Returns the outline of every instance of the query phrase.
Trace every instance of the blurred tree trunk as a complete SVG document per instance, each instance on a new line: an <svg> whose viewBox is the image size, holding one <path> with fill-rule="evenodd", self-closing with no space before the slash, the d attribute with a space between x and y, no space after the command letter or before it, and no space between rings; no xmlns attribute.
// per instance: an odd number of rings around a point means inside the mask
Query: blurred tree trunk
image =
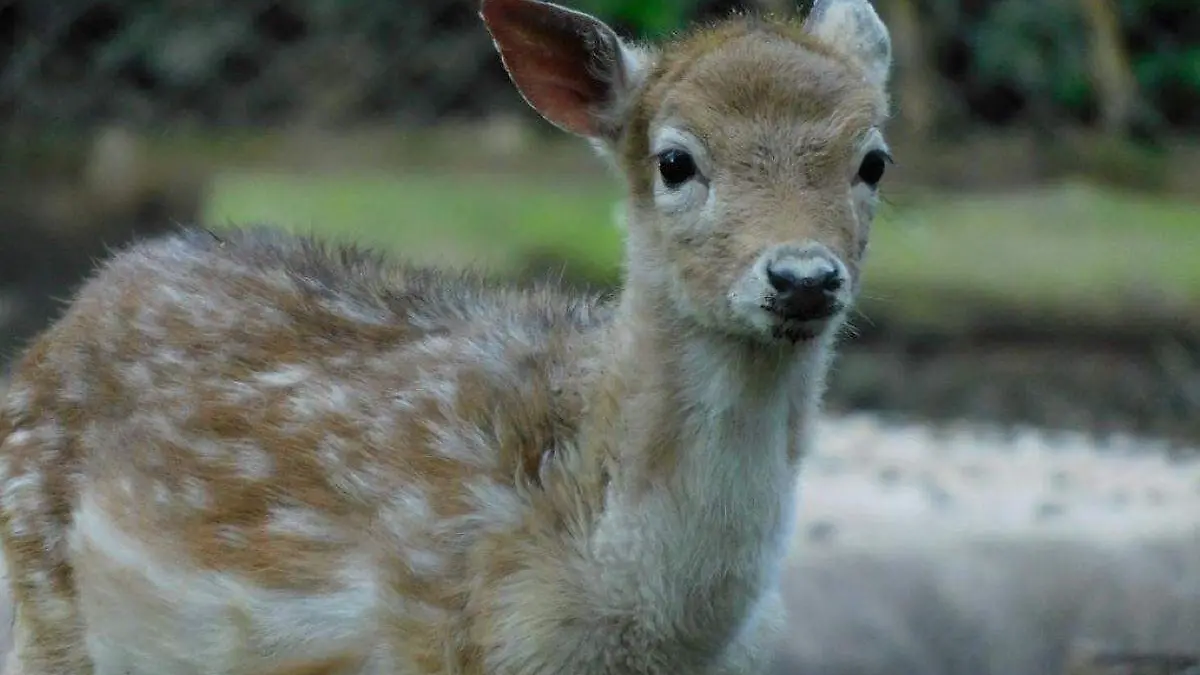
<svg viewBox="0 0 1200 675"><path fill-rule="evenodd" d="M1123 135L1130 129L1138 95L1137 85L1121 35L1117 11L1112 0L1079 0L1084 20L1088 30L1089 58L1093 81L1100 103L1101 123L1105 132L1115 135Z"/></svg>
<svg viewBox="0 0 1200 675"><path fill-rule="evenodd" d="M895 63L895 85L898 119L903 130L915 140L925 139L940 117L939 93L936 86L937 76L928 47L931 43L923 27L920 12L914 0L893 0L877 4L891 33Z"/></svg>

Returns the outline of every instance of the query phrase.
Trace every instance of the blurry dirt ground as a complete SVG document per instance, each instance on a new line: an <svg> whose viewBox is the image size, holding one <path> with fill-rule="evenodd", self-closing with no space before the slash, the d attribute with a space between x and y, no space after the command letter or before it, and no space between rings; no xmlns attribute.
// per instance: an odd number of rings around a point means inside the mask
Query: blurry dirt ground
<svg viewBox="0 0 1200 675"><path fill-rule="evenodd" d="M960 423L940 427L890 424L862 414L827 418L819 430L817 447L802 469L793 555L782 582L791 619L774 675L1064 675L1068 673L1180 675L1182 669L1079 668L1095 654L1200 655L1200 459L1171 459L1163 445L1127 437L1102 449L1078 433L1050 434L1028 428L1014 431Z"/></svg>

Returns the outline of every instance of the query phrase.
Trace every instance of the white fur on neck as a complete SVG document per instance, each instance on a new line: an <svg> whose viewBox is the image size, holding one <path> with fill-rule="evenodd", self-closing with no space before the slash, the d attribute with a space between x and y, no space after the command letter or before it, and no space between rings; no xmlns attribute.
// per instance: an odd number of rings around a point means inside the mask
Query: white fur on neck
<svg viewBox="0 0 1200 675"><path fill-rule="evenodd" d="M754 353L749 346L693 335L665 357L681 386L669 396L667 405L682 406L682 446L671 472L654 477L647 491L644 475L614 475L607 496L605 513L591 542L596 596L621 613L635 618L644 633L669 639L688 626L689 638L731 639L755 620L761 597L774 587L793 527L796 468L789 454L794 415L809 416L820 387L826 345L817 342L790 355ZM692 617L697 597L710 604L711 619Z"/></svg>

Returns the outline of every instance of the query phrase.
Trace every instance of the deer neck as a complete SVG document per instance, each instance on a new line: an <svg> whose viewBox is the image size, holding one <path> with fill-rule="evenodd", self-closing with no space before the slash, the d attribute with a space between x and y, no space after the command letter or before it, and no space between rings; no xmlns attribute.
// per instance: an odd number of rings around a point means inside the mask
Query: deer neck
<svg viewBox="0 0 1200 675"><path fill-rule="evenodd" d="M810 420L815 416L826 364L827 342L783 347L758 344L700 329L661 311L667 298L647 294L632 277L603 347L582 440L594 456L609 462L604 508L590 545L604 583L605 601L645 609L646 598L655 598L653 612L700 630L696 612L713 617L713 630L719 630L720 618L747 612L766 585L773 584L790 534L797 466ZM719 642L721 635L705 634Z"/></svg>

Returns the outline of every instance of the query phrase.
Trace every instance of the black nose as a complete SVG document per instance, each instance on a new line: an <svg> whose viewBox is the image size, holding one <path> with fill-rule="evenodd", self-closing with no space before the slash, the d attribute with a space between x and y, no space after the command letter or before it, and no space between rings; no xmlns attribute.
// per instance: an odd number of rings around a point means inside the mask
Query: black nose
<svg viewBox="0 0 1200 675"><path fill-rule="evenodd" d="M843 285L843 277L835 265L824 261L817 263L806 261L786 261L767 266L768 281L775 291L772 308L785 318L797 320L810 320L827 318L839 309L836 293Z"/></svg>

